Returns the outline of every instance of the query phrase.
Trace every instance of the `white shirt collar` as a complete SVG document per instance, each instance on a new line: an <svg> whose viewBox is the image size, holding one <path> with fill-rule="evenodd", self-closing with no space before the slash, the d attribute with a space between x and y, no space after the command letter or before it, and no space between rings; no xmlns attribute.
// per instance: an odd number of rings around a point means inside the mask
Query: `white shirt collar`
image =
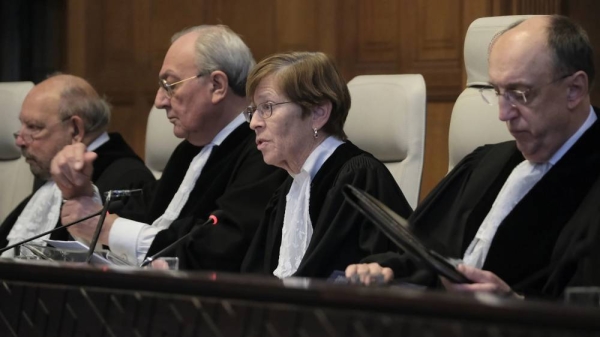
<svg viewBox="0 0 600 337"><path fill-rule="evenodd" d="M301 171L307 172L312 180L321 167L324 163L333 153L337 148L339 146L345 142L333 136L329 136L316 148L313 151L306 160L302 166Z"/></svg>
<svg viewBox="0 0 600 337"><path fill-rule="evenodd" d="M211 143L218 146L239 126L245 122L245 119L242 113L234 119L224 128L215 136Z"/></svg>
<svg viewBox="0 0 600 337"><path fill-rule="evenodd" d="M593 123L598 119L592 107L590 106L589 114L586 120L574 134L567 140L551 158L549 161L550 164L555 165L562 157L573 145L574 143L578 141L585 131L590 128Z"/></svg>
<svg viewBox="0 0 600 337"><path fill-rule="evenodd" d="M90 144L87 148L88 151L93 151L95 150L105 143L109 141L109 136L107 132L104 132L93 141Z"/></svg>

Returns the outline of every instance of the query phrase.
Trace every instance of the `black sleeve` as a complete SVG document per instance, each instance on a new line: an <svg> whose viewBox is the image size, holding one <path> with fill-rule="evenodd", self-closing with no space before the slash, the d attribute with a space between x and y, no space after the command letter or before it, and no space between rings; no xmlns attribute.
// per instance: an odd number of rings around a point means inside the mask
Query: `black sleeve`
<svg viewBox="0 0 600 337"><path fill-rule="evenodd" d="M121 217L132 220L150 224L163 213L180 185L191 162L201 149L200 147L196 147L185 141L177 146L166 165L161 178L157 181L148 182L137 188L142 188L143 192L142 196L131 197L124 200L124 208L116 213Z"/></svg>
<svg viewBox="0 0 600 337"><path fill-rule="evenodd" d="M346 200L342 191L345 185L348 184L365 191L384 203L401 216L408 217L412 213L412 209L392 176L383 164L369 155L363 155L354 158L342 167L331 189L327 191L325 199L321 201L318 196L311 197L315 202L323 205L318 215L316 223L313 223L314 231L311 241L315 240L314 248L307 252L296 274L297 276L329 277L334 270L345 270L347 265L354 263L369 255L385 252L393 249L395 245L375 225L350 204Z"/></svg>
<svg viewBox="0 0 600 337"><path fill-rule="evenodd" d="M422 240L427 247L444 255L449 252L446 237L436 237L433 233L434 229L439 231L440 227L444 227L443 231L452 231L454 219L454 213L460 206L460 195L465 183L469 181L471 172L485 154L489 146L484 146L477 149L463 159L428 195L418 206L409 218L411 228L416 237ZM438 284L438 277L430 271L426 269L412 257L395 247L392 251L367 257L361 260L360 263L368 263L375 262L394 271L394 278L401 281L425 285L432 287ZM455 236L461 236L465 233L454 233Z"/></svg>
<svg viewBox="0 0 600 337"><path fill-rule="evenodd" d="M257 151L253 143L249 144L242 158L236 163L235 172L228 182L223 192L216 200L216 209L212 212L219 210L222 214L217 225L213 226L203 226L193 237L182 244L176 251L182 269L203 269L239 272L241 263L261 218L268 200L287 175L286 171L264 164L261 152ZM193 227L205 222L207 217L196 217L187 217L174 221L169 228L158 233L151 245L148 256L152 255L189 232Z"/></svg>
<svg viewBox="0 0 600 337"><path fill-rule="evenodd" d="M390 206L395 212L408 217L412 211L409 205L392 176L384 165L369 155L361 155L348 160L343 166L334 168L323 166L311 184L310 216L313 227L313 234L308 248L294 276L327 278L336 270L344 270L348 264L355 263L366 256L391 250L393 246L387 237L346 201L342 191L345 185L349 184L366 191ZM243 263L242 272L270 274L277 267L286 199L285 199L291 183L291 178L276 194L267 208L266 215L261 224Z"/></svg>

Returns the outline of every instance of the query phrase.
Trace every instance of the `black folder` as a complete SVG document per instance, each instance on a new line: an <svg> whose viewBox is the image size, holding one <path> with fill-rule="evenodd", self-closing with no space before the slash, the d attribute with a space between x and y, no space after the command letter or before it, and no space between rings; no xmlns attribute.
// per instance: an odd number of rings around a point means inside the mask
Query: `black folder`
<svg viewBox="0 0 600 337"><path fill-rule="evenodd" d="M355 207L370 220L393 242L418 262L439 275L442 276L455 283L473 283L455 268L455 264L449 259L428 248L418 239L413 235L409 227L408 221L393 211L381 202L369 194L350 185L346 185L343 192L348 202Z"/></svg>

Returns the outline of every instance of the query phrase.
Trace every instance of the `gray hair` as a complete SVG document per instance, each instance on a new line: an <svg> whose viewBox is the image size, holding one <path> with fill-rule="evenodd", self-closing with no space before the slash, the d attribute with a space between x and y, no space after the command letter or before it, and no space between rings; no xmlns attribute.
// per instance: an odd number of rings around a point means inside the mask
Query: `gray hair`
<svg viewBox="0 0 600 337"><path fill-rule="evenodd" d="M110 121L111 113L111 107L105 98L90 94L89 92L78 86L69 86L62 91L58 111L59 118L64 119L73 116L78 116L84 121L84 132L91 133L102 132L106 130Z"/></svg>
<svg viewBox="0 0 600 337"><path fill-rule="evenodd" d="M255 61L250 50L240 37L228 27L224 25L201 25L182 30L171 37L171 44L182 36L191 32L201 33L195 43L196 65L202 74L207 74L217 70L223 71L227 76L228 80L228 84L233 90L235 94L241 97L245 97L245 87L248 74L255 64Z"/></svg>

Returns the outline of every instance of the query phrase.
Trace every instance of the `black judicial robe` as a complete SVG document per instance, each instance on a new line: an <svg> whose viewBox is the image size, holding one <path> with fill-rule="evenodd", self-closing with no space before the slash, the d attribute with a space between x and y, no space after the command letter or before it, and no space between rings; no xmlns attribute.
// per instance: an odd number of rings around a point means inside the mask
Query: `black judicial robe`
<svg viewBox="0 0 600 337"><path fill-rule="evenodd" d="M594 123L571 148L523 198L507 216L499 226L482 269L494 272L515 290L528 296L554 297L560 295L574 271L563 268L567 262L557 262L566 256L572 256L570 260L577 260L582 256L579 233L594 230L600 223L600 212L596 209L600 199L600 186L596 187L597 192L590 192L593 184L600 176L600 120ZM490 209L504 183L514 168L524 160L514 141L492 145L487 145L479 148L462 160L453 171L448 174L417 208L409 220L416 234L431 248L447 256L461 259ZM361 262L378 262L393 269L396 277L407 281L432 285L437 282L437 278L415 265L407 256L395 254L385 254L365 259ZM595 197L596 203L587 199Z"/></svg>
<svg viewBox="0 0 600 337"><path fill-rule="evenodd" d="M155 181L154 177L144 163L127 144L120 134L116 133L109 133L109 141L103 144L94 151L99 155L93 163L93 171L92 180L99 190L102 195L106 191L118 189L133 189L140 188L146 183ZM22 201L8 216L0 227L0 248L5 247L8 242L6 238L21 213L29 201L33 194ZM56 232L51 235L51 239L60 240L68 240L69 236L67 230L62 230Z"/></svg>
<svg viewBox="0 0 600 337"><path fill-rule="evenodd" d="M261 216L270 197L288 175L285 171L264 163L261 152L257 150L255 143L255 134L246 123L242 123L219 146L215 146L192 191L177 220L172 223L169 228L159 232L154 239L148 253L148 257L159 251L189 232L193 227L205 222L209 215L218 210L224 212L216 226L205 226L191 239L184 242L175 252L181 269L201 269L239 272L241 262L258 225ZM201 149L184 140L175 150L168 162L159 182L144 187L144 197L130 199L120 216L150 224L163 214L179 187L192 160Z"/></svg>
<svg viewBox="0 0 600 337"><path fill-rule="evenodd" d="M392 242L358 211L345 201L342 190L345 185L349 184L366 191L383 202L399 214L407 218L412 210L394 179L385 166L370 154L361 150L350 142L346 142L338 147L318 171L311 184L309 213L313 227L313 235L295 276L327 278L336 270L344 270L349 264L354 263L371 254L388 251L393 246ZM281 242L286 198L293 181L291 176L278 190L269 203L255 237L242 266L242 272L271 274L277 267Z"/></svg>

